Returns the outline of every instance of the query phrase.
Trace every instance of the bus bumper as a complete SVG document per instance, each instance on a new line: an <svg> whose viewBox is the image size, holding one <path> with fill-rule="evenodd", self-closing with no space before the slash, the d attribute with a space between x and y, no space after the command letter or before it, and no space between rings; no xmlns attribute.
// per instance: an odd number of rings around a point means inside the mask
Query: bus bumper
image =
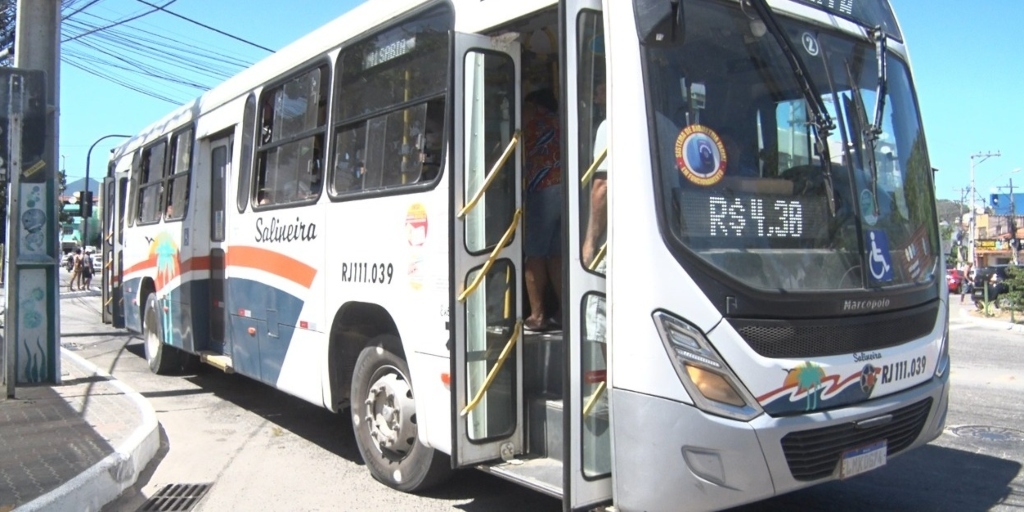
<svg viewBox="0 0 1024 512"><path fill-rule="evenodd" d="M839 478L842 453L851 448L842 444L844 436L832 434L829 428L853 432L846 439L860 447L886 438L887 429L904 431L895 421L920 425L918 433L900 444L898 454L927 443L940 435L945 425L949 388L948 371L943 378L935 378L909 390L848 407L814 414L774 418L764 414L747 423L709 415L690 405L619 389L612 390L613 413L615 504L619 510L717 510L763 499ZM828 461L824 476L803 475L796 477L803 469L790 466L782 443L788 434L820 431L835 442L833 468ZM889 414L895 418L891 427L878 426L878 436L868 435L869 439L853 424ZM917 412L910 420L906 411ZM794 461L804 454L796 453Z"/></svg>

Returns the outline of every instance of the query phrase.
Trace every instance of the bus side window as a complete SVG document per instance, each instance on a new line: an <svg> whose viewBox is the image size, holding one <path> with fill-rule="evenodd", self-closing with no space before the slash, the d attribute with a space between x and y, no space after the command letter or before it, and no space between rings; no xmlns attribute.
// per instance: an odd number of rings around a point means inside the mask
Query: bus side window
<svg viewBox="0 0 1024 512"><path fill-rule="evenodd" d="M140 169L141 178L139 187L140 193L139 200L138 219L139 223L153 223L159 221L162 217L164 208L162 204L165 190L164 168L166 141L161 141L144 149L141 154L142 162Z"/></svg>
<svg viewBox="0 0 1024 512"><path fill-rule="evenodd" d="M318 197L320 189L320 161L323 156L324 139L326 132L326 108L324 104L327 96L329 74L325 65L298 73L276 87L264 91L261 101L261 134L257 154L256 181L258 194L257 205L269 205L302 202Z"/></svg>
<svg viewBox="0 0 1024 512"><path fill-rule="evenodd" d="M366 171L365 162L366 122L361 122L355 125L346 127L340 130L337 135L335 152L336 158L332 179L333 183L333 192L337 194L363 190Z"/></svg>
<svg viewBox="0 0 1024 512"><path fill-rule="evenodd" d="M440 173L443 158L444 116L444 106L443 101L435 100L428 103L424 132L420 146L420 160L423 165L419 182L426 182L433 181Z"/></svg>

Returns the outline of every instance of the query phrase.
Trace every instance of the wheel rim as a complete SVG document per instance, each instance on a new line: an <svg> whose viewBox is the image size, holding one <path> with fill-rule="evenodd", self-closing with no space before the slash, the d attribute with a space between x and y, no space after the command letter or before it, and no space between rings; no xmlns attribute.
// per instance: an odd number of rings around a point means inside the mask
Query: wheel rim
<svg viewBox="0 0 1024 512"><path fill-rule="evenodd" d="M365 401L365 424L374 445L381 453L389 458L402 459L410 452L416 440L415 403L407 378L396 368L388 366L377 370L371 378Z"/></svg>

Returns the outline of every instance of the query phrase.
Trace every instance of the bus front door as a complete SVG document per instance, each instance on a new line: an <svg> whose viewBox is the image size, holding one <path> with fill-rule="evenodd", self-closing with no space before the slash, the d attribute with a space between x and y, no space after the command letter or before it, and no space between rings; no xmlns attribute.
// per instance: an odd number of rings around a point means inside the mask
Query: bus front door
<svg viewBox="0 0 1024 512"><path fill-rule="evenodd" d="M101 279L103 307L102 312L102 320L116 328L125 328L122 282L123 233L125 228L127 198L129 178L127 171L113 173L105 179L103 184L104 218L102 249L102 275Z"/></svg>
<svg viewBox="0 0 1024 512"><path fill-rule="evenodd" d="M453 460L458 467L488 461L512 459L523 452L522 333L520 285L522 272L522 226L521 161L521 138L519 134L519 45L476 35L456 34L454 69L454 128L452 194L455 214L451 252L453 256L451 327L453 337L452 358Z"/></svg>
<svg viewBox="0 0 1024 512"><path fill-rule="evenodd" d="M231 158L233 141L231 137L227 137L210 141L210 162L211 174L209 207L204 209L209 215L209 230L208 251L210 274L208 299L209 323L209 342L208 349L217 354L231 354L230 340L226 339L225 326L227 319L225 285L226 258L225 254L226 216L225 205L226 189L232 167Z"/></svg>
<svg viewBox="0 0 1024 512"><path fill-rule="evenodd" d="M563 447L563 476L569 487L563 497L565 509L574 510L610 501L612 497L612 470L608 391L608 341L605 334L607 253L606 186L608 174L607 155L610 150L606 105L606 64L604 22L600 0L569 0L562 3L561 26L564 61L563 78L564 116L562 126L564 155L563 178L567 214L563 250L563 264L567 274L566 299L563 305L569 313L564 324L566 392L563 414L566 442Z"/></svg>

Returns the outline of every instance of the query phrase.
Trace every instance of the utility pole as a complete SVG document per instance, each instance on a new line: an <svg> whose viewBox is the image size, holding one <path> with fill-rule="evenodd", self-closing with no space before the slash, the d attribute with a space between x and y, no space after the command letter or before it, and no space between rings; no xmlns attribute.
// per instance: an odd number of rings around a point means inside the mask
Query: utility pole
<svg viewBox="0 0 1024 512"><path fill-rule="evenodd" d="M978 159L977 164L979 164L991 157L997 157L1001 156L999 151L994 152L978 153L970 155L970 207L971 211L969 241L970 239L969 253L970 257L969 262L972 266L977 266L976 241L976 214L975 195L976 191L975 186L975 171L976 159Z"/></svg>
<svg viewBox="0 0 1024 512"><path fill-rule="evenodd" d="M56 200L58 148L60 0L19 0L17 7L17 18L14 72L38 73L38 85L33 87L30 80L10 81L12 92L14 121L10 123L13 131L9 140L10 180L8 203L6 286L7 319L4 330L4 378L8 397L13 397L17 384L49 382L60 383L59 298L59 250Z"/></svg>
<svg viewBox="0 0 1024 512"><path fill-rule="evenodd" d="M1010 234L1009 244L1011 248L1012 260L1014 265L1018 265L1018 241L1016 235L1016 218L1015 203L1013 193L1014 185L1013 187L1012 178L1010 178L1008 187L999 187L1000 189L1005 188L1009 188L1010 212L1008 222L1008 226Z"/></svg>
<svg viewBox="0 0 1024 512"><path fill-rule="evenodd" d="M961 187L953 189L960 194L961 199L958 205L958 213L956 219L956 228L958 233L957 244L956 251L957 249L957 268L962 269L965 263L966 257L963 248L964 238L963 233L961 230L964 211L967 196L970 191L969 187ZM968 244L970 243L968 235Z"/></svg>

